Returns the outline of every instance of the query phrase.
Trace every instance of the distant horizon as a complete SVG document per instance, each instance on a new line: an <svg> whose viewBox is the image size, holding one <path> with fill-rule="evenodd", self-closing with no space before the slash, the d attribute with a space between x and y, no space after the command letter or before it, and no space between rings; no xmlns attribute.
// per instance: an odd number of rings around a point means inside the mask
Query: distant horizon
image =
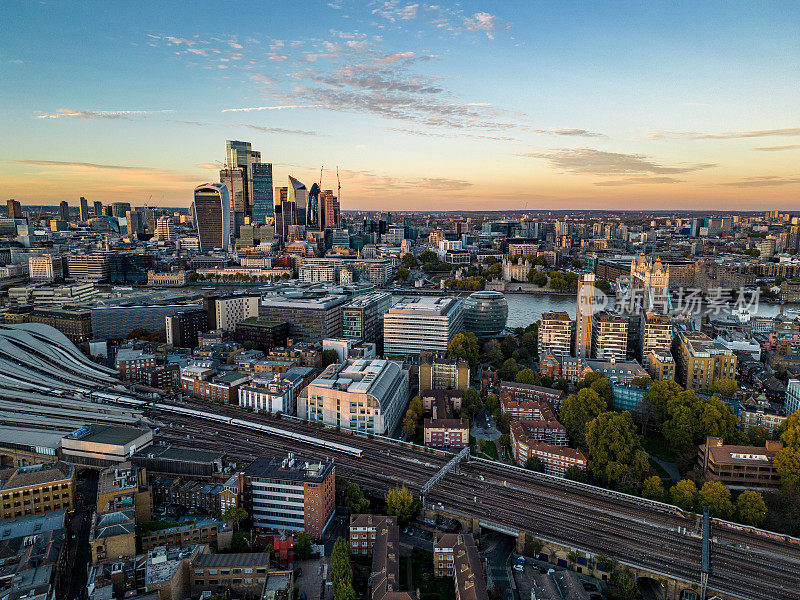
<svg viewBox="0 0 800 600"><path fill-rule="evenodd" d="M331 188L340 174L343 210L429 210L433 205L442 211L611 209L739 211L800 210L800 35L800 3L783 0L765 4L669 2L594 4L580 2L496 4L470 0L447 6L400 0L339 0L272 4L247 0L237 3L238 19L221 19L218 2L166 5L152 0L117 6L69 1L47 4L10 0L0 6L7 33L0 41L0 106L7 143L0 155L0 180L6 196L27 205L53 205L82 196L98 201L189 207L194 186L218 179L227 140L248 140L274 168L274 185L284 185L289 174L306 183Z"/></svg>

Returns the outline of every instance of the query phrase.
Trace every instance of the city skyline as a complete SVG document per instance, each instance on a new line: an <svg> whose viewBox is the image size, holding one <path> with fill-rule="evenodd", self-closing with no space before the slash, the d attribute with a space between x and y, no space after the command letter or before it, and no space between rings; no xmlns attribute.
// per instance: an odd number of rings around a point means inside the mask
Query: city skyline
<svg viewBox="0 0 800 600"><path fill-rule="evenodd" d="M798 66L797 6L787 2L759 6L707 4L601 6L462 3L438 6L404 1L354 2L338 0L275 6L242 2L234 15L223 16L218 5L202 4L191 9L145 2L133 12L71 3L50 4L6 3L0 10L10 29L0 42L0 104L8 137L16 142L0 158L6 195L28 205L80 200L189 207L195 186L218 180L226 140L248 140L273 167L273 181L282 183L291 175L311 187L334 188L336 166L341 176L343 210L379 210L395 203L398 210L625 208L723 209L796 208L800 179L797 166L800 144Z"/></svg>

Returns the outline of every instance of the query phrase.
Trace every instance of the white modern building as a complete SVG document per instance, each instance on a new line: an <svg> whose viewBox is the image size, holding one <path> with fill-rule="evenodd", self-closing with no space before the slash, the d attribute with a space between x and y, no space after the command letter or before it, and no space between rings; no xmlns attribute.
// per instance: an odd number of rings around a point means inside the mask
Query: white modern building
<svg viewBox="0 0 800 600"><path fill-rule="evenodd" d="M232 331L237 324L251 317L258 316L259 312L259 304L260 296L236 296L227 298L219 298L215 300L215 307L216 317L215 328L227 331Z"/></svg>
<svg viewBox="0 0 800 600"><path fill-rule="evenodd" d="M423 296L404 298L394 305L384 316L384 355L416 355L423 351L446 351L449 341L461 331L463 323L463 305L460 299L453 297L438 297Z"/></svg>
<svg viewBox="0 0 800 600"><path fill-rule="evenodd" d="M381 434L394 432L409 402L409 374L399 362L379 359L357 359L330 365L303 391L298 402L298 417L305 419L356 431Z"/></svg>
<svg viewBox="0 0 800 600"><path fill-rule="evenodd" d="M246 384L241 386L238 391L239 406L259 411L293 415L295 410L295 387L291 382L281 379L277 373L272 379L256 377Z"/></svg>

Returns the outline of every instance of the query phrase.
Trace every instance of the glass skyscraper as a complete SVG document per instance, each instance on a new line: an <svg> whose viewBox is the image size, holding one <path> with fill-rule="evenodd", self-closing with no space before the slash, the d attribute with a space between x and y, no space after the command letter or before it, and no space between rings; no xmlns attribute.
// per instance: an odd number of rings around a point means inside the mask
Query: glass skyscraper
<svg viewBox="0 0 800 600"><path fill-rule="evenodd" d="M267 218L274 217L272 163L256 163L252 165L252 180L253 198L251 219L253 223L264 224Z"/></svg>
<svg viewBox="0 0 800 600"><path fill-rule="evenodd" d="M321 191L319 185L314 182L308 194L306 209L306 227L310 230L317 231L322 229L321 223L320 196Z"/></svg>
<svg viewBox="0 0 800 600"><path fill-rule="evenodd" d="M192 208L194 223L198 233L201 251L205 252L218 248L228 251L231 240L231 220L230 199L227 187L221 183L207 183L197 187L194 192L194 202Z"/></svg>

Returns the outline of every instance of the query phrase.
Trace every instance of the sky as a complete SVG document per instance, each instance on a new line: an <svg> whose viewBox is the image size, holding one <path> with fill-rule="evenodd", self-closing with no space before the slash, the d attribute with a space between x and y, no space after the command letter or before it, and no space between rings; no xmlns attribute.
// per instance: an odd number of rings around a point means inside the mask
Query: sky
<svg viewBox="0 0 800 600"><path fill-rule="evenodd" d="M544 2L517 0L426 4L397 0L155 2L3 0L0 6L0 183L5 195L27 204L55 204L63 200L129 201L138 206L189 206L195 185L217 180L228 138L249 141L273 167L275 185L285 185L288 175L335 189L338 166L343 209L392 210L615 209L800 209L800 2Z"/></svg>

